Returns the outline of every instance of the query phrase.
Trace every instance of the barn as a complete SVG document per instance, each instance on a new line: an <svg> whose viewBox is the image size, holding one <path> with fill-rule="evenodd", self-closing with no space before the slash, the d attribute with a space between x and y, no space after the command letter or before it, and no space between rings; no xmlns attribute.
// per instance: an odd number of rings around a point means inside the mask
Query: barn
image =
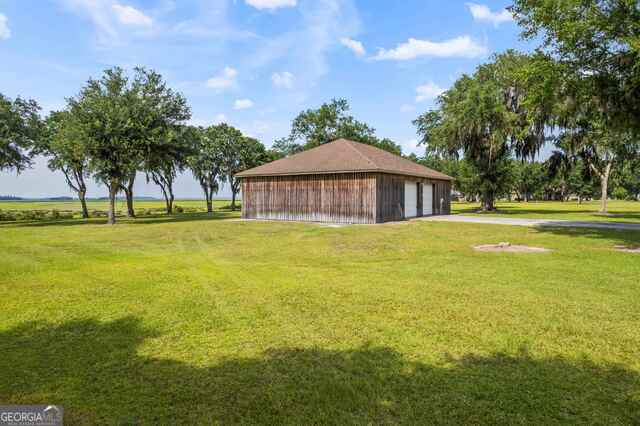
<svg viewBox="0 0 640 426"><path fill-rule="evenodd" d="M340 139L320 146L237 174L241 180L242 202L242 218L257 219L367 224L401 220L416 217L450 213L451 177L375 147L344 139Z"/></svg>

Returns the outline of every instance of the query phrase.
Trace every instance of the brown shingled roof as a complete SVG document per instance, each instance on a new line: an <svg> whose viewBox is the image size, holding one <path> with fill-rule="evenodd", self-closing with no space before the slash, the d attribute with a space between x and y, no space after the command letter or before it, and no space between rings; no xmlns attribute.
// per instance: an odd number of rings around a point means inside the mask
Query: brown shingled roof
<svg viewBox="0 0 640 426"><path fill-rule="evenodd" d="M401 157L373 146L344 139L334 141L300 153L238 173L236 177L271 176L363 172L377 172L444 180L452 180L452 178L444 174L420 165Z"/></svg>

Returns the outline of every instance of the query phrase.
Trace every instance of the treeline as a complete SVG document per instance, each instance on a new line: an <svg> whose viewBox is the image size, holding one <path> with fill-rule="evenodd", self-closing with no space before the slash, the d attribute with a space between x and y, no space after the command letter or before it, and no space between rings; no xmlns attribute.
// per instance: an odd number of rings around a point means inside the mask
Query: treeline
<svg viewBox="0 0 640 426"><path fill-rule="evenodd" d="M350 115L347 100L335 99L316 108L303 111L293 120L290 135L275 142L269 151L256 139L243 135L241 131L225 123L202 128L186 124L192 114L184 96L168 88L159 73L136 67L131 76L118 67L106 70L100 79L90 79L77 95L68 99L65 110L51 112L46 118L40 118L38 102L19 98L12 100L0 94L0 170L14 170L20 172L31 166L33 157L40 154L48 158L48 167L63 174L67 184L79 200L83 217L89 217L87 202L87 180L92 179L106 186L109 194L108 223L115 223L115 203L121 193L125 195L128 217L135 217L134 200L134 185L139 172L159 187L165 200L167 213L172 214L175 197L173 188L177 175L189 169L202 188L208 212L213 212L213 198L223 184L228 184L232 195L231 208L236 209L236 198L240 190L240 182L235 176L238 172L341 138L348 138L371 144L400 155L401 147L388 139L380 139L375 134L375 129Z"/></svg>
<svg viewBox="0 0 640 426"><path fill-rule="evenodd" d="M602 188L598 178L584 162L579 160L572 164L558 163L558 156L552 155L549 159L543 162L513 159L508 159L501 164L501 178L493 189L496 199L504 199L518 201L562 201L575 200L579 202L602 198ZM453 177L453 185L454 197L462 201L481 201L485 183L475 171L474 166L464 159L443 159L435 156L424 158L413 156L410 158L421 164L441 171ZM640 201L640 159L627 162L611 176L611 183L608 187L607 197L619 200Z"/></svg>
<svg viewBox="0 0 640 426"><path fill-rule="evenodd" d="M438 98L436 109L426 112L414 121L429 158L448 160L465 159L460 165L458 185L468 193L480 194L483 210L493 210L495 198L518 189L518 173L513 160L532 161L546 143L552 143L556 149L547 164L528 167L521 182L537 181L536 188L525 192L543 196L566 198L569 194L601 197L601 212L606 212L608 195L637 197L637 160L640 149L640 60L640 12L636 1L556 0L541 2L516 0L510 9L521 28L523 39L543 42L532 55L509 51L495 56L490 63L479 66L472 75L464 75Z"/></svg>
<svg viewBox="0 0 640 426"><path fill-rule="evenodd" d="M38 105L34 100L12 99L0 95L0 169L21 171L31 166L34 155L46 155L50 170L62 172L68 185L76 194L81 204L83 217L89 217L87 206L87 179L93 179L107 186L109 195L108 223L115 224L115 201L120 192L126 197L128 217L135 217L133 188L138 173L142 171L147 180L159 186L165 200L167 213L172 213L174 198L173 186L178 173L189 169L202 187L209 212L213 209L212 199L223 183L228 183L232 193L232 210L237 206L235 202L240 186L234 174L274 159L276 154L267 150L259 141L244 135L238 130L224 123L207 127L190 126L185 123L192 115L184 97L169 88L158 73L138 67L130 76L118 67L106 71L100 79L90 79L77 95L68 99L65 110L52 112L45 118L40 118Z"/></svg>

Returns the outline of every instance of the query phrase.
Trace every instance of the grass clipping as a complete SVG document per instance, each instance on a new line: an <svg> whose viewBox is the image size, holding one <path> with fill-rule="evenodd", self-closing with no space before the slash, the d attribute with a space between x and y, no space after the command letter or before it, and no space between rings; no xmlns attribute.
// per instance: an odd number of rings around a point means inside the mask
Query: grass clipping
<svg viewBox="0 0 640 426"><path fill-rule="evenodd" d="M539 253L550 252L551 250L545 248L525 246L523 245L513 245L508 242L502 242L495 244L474 246L474 251L487 252L499 252L522 253Z"/></svg>

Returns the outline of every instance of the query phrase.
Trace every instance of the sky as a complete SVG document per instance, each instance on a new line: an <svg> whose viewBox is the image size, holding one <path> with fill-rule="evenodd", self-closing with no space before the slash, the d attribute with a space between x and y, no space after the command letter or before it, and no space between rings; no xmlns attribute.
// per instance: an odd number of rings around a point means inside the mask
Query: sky
<svg viewBox="0 0 640 426"><path fill-rule="evenodd" d="M75 95L89 78L98 78L107 67L119 66L129 70L138 65L159 71L171 87L186 96L192 110L191 124L207 126L225 121L270 147L275 139L288 135L292 119L302 110L315 108L335 97L348 99L354 117L374 127L379 137L388 137L401 145L404 153L422 153L412 121L422 113L434 107L434 99L464 73L469 73L496 53L512 48L527 52L532 46L519 39L519 30L506 10L509 1L375 0L0 0L0 93L13 98L19 96L38 100L43 114L65 108L65 98ZM45 158L36 158L32 168L17 175L13 172L0 172L0 194L28 197L72 196L61 173L48 171ZM175 194L180 198L203 198L199 186L188 172L176 182ZM159 189L139 175L134 192L140 196L161 196ZM106 188L92 182L89 188L89 197L106 196ZM224 187L219 196L229 195Z"/></svg>

